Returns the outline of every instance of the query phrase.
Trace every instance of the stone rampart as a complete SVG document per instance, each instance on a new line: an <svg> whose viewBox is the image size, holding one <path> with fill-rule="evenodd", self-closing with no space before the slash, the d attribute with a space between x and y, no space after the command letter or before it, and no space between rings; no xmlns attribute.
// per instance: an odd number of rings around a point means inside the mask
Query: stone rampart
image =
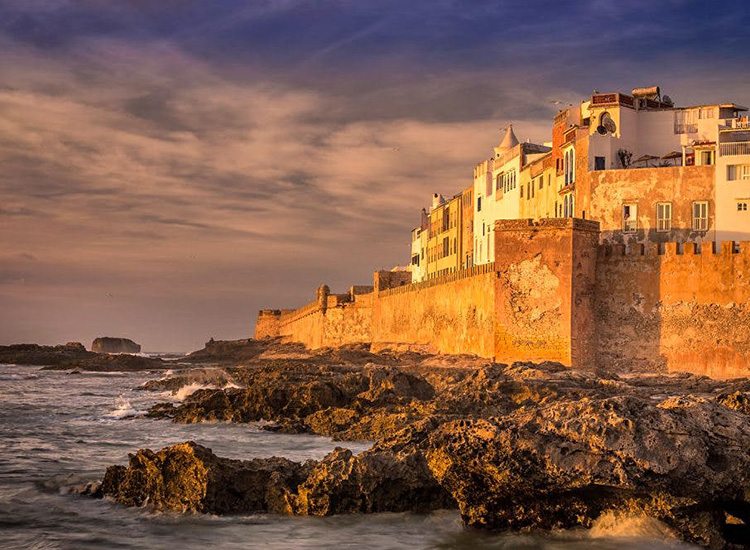
<svg viewBox="0 0 750 550"><path fill-rule="evenodd" d="M374 350L386 348L422 350L445 353L469 353L503 362L523 360L551 360L584 368L604 368L620 371L688 371L717 377L750 376L750 243L723 243L717 248L706 242L699 252L694 244L656 243L625 245L599 245L598 223L579 219L500 220L495 227L496 262L410 285L404 272L376 272L373 287L352 287L347 294L331 294L326 286L318 288L316 300L294 311L261 310L256 327L256 337L277 336L316 348L359 342L371 343Z"/></svg>
<svg viewBox="0 0 750 550"><path fill-rule="evenodd" d="M687 371L719 378L750 375L750 243L723 242L719 247L707 242L699 252L693 243L652 245L601 247L597 264L597 296L596 317L599 330L597 353L597 363L620 369Z"/></svg>

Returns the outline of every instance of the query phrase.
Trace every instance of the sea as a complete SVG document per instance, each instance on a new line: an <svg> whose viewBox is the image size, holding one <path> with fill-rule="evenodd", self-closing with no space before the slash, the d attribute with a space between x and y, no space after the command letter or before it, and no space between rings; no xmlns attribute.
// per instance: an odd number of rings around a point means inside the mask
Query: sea
<svg viewBox="0 0 750 550"><path fill-rule="evenodd" d="M662 524L649 518L602 518L593 529L534 534L491 534L463 527L457 511L443 511L427 514L394 513L327 517L290 517L267 514L225 516L160 513L76 495L77 488L101 478L107 466L127 463L128 455L145 446L154 450L190 439L212 449L217 455L237 459L280 456L294 460L321 459L338 445L359 453L368 448L369 443L341 443L319 436L270 433L253 424L208 423L184 425L138 417L154 403L168 400L179 401L195 386L176 395L136 390L142 384L163 374L44 371L40 367L0 365L0 548L44 550L106 550L314 549L567 550L652 550L697 548L672 539Z"/></svg>

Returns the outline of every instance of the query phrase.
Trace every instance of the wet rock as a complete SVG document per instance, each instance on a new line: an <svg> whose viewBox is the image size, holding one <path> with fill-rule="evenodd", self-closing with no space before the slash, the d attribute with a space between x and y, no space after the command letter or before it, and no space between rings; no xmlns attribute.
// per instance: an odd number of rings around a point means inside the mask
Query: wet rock
<svg viewBox="0 0 750 550"><path fill-rule="evenodd" d="M664 522L685 540L713 548L726 548L731 543L750 544L750 539L743 539L738 529L728 536L726 514L732 508L749 509L750 457L744 450L750 443L750 424L741 416L713 402L699 398L675 398L656 404L643 398L621 396L609 398L559 402L542 408L523 408L503 418L463 420L443 424L430 437L426 458L431 471L457 502L467 525L497 530L519 530L588 527L605 512L620 511L646 514Z"/></svg>
<svg viewBox="0 0 750 550"><path fill-rule="evenodd" d="M227 370L246 387L237 389L196 391L180 405L160 404L148 414L181 422L216 420L236 422L272 421L267 429L289 433L313 432L341 440L376 440L372 449L354 456L343 448L272 486L271 493L261 484L252 489L275 495L273 502L263 496L266 508L286 513L319 515L431 509L458 506L466 524L484 529L522 531L592 526L601 516L646 514L662 522L682 539L713 548L739 548L750 544L750 418L747 414L750 380L718 381L696 376L670 374L621 376L573 370L554 363L475 364L465 369L456 361L437 362L418 356L397 367L390 362L392 355L364 364L318 364L312 360L280 360ZM159 461L144 454L145 465L113 472L118 494L130 485L124 473L135 479ZM191 478L201 477L186 461ZM350 351L355 358L370 351Z"/></svg>
<svg viewBox="0 0 750 550"><path fill-rule="evenodd" d="M338 448L313 468L306 479L299 485L294 512L303 515L317 515L324 516L336 514L414 511L418 512L454 508L455 504L450 496L435 480L427 466L423 456L420 452L395 453L388 451L367 451L354 457L348 449Z"/></svg>
<svg viewBox="0 0 750 550"><path fill-rule="evenodd" d="M145 449L131 455L128 466L112 466L108 468L96 495L109 497L126 506L146 506L157 510L224 514L273 511L279 513L288 513L292 511L289 499L302 479L312 467L311 463L300 464L281 458L257 459L242 461L216 457L209 449L191 442L187 442L162 449L157 452Z"/></svg>

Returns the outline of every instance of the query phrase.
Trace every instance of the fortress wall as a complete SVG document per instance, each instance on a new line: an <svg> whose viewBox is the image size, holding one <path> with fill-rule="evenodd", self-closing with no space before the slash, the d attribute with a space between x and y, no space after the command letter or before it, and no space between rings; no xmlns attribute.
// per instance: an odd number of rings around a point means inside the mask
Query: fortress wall
<svg viewBox="0 0 750 550"><path fill-rule="evenodd" d="M623 247L603 248L599 256L597 279L597 318L599 330L598 359L601 365L627 371L633 367L649 370L687 371L719 378L749 375L750 371L750 243L724 243L716 250L709 244L696 254L693 243L686 243L681 251L675 243L665 243L662 255L655 246L637 247L626 251Z"/></svg>
<svg viewBox="0 0 750 550"><path fill-rule="evenodd" d="M596 336L593 312L596 267L596 245L598 238L598 226L595 222L562 218L558 219L524 220L501 220L496 223L495 232L496 267L498 272L495 311L495 360L506 362L522 360L533 361L553 360L568 365L593 368L594 361L593 348Z"/></svg>
<svg viewBox="0 0 750 550"><path fill-rule="evenodd" d="M255 330L255 338L260 339L279 336L279 328L281 312L280 310L266 309L259 312Z"/></svg>
<svg viewBox="0 0 750 550"><path fill-rule="evenodd" d="M716 249L708 243L697 253L694 244L656 243L598 246L597 222L575 219L499 220L495 234L498 261L416 284L407 284L404 272L377 272L374 287L361 287L340 295L331 294L326 286L318 288L316 300L295 311L262 310L259 314L255 337L278 336L315 348L370 341L375 349L419 349L451 354L470 353L504 362L553 360L583 368L599 367L617 372L646 371L686 371L717 377L750 376L750 243L724 243Z"/></svg>
<svg viewBox="0 0 750 550"><path fill-rule="evenodd" d="M368 343L372 341L372 307L373 293L362 295L355 295L354 302L345 302L333 308L328 308L322 322L322 345L334 347L345 344L358 343Z"/></svg>
<svg viewBox="0 0 750 550"><path fill-rule="evenodd" d="M334 347L346 344L368 342L372 341L371 324L373 294L357 294L353 292L339 295L329 294L326 287L319 287L318 292L318 299L296 310L260 310L255 333L255 339L279 336L288 341L300 342L312 349L330 346ZM360 291L369 287L358 287Z"/></svg>
<svg viewBox="0 0 750 550"><path fill-rule="evenodd" d="M472 353L482 357L492 358L494 351L493 339L494 323L495 283L496 275L489 267L485 269L476 268L467 274L455 274L430 281L382 292L374 299L372 321L373 351L386 348L424 350L451 354Z"/></svg>

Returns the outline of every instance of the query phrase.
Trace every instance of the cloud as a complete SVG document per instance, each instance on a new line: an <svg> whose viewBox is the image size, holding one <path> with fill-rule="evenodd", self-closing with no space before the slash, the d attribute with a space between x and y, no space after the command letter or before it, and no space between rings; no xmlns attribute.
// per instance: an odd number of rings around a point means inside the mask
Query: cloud
<svg viewBox="0 0 750 550"><path fill-rule="evenodd" d="M309 300L316 285L327 282L334 290L369 281L373 270L407 261L410 230L434 191L450 196L470 184L473 165L488 156L507 122L513 122L520 139L547 140L555 103L577 103L594 88L627 90L636 85L658 83L680 103L726 100L748 103L749 77L734 68L748 31L746 12L734 10L734 24L718 12L705 15L695 2L672 0L665 18L643 18L645 2L619 3L591 0L573 5L550 1L530 5L500 1L369 2L231 1L197 4L187 11L181 2L32 0L11 0L0 5L0 59L4 77L0 92L0 302L0 334L6 342L34 337L58 342L126 331L151 349L190 349L211 337L246 337L257 309L270 306L290 307Z"/></svg>

